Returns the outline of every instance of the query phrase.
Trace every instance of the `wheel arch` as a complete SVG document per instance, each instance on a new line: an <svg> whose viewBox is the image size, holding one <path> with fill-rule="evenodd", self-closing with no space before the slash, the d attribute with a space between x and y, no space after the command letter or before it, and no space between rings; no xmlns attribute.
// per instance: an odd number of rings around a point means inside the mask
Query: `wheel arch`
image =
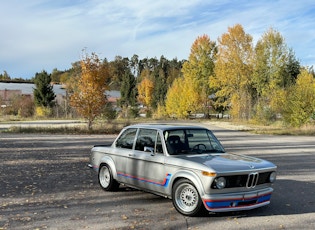
<svg viewBox="0 0 315 230"><path fill-rule="evenodd" d="M105 157L102 157L99 165L99 169L102 167L100 166L107 164L110 168L112 172L112 175L115 180L117 180L117 171L115 165L115 164L112 158L108 156L103 156Z"/></svg>
<svg viewBox="0 0 315 230"><path fill-rule="evenodd" d="M174 175L173 175L170 182L169 191L170 196L172 199L172 191L175 183L180 180L183 179L187 179L190 181L191 181L198 191L200 196L202 197L205 194L204 189L201 181L197 174L191 171L179 171Z"/></svg>

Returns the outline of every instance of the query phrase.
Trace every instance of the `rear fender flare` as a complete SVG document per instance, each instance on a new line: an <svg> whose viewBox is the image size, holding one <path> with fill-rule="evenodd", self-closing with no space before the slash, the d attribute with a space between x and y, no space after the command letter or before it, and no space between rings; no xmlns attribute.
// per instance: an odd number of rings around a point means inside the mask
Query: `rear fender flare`
<svg viewBox="0 0 315 230"><path fill-rule="evenodd" d="M117 171L115 165L115 164L112 158L108 156L103 156L105 157L102 157L100 161L100 165L98 166L101 166L103 164L107 164L111 169L113 178L116 180L117 178Z"/></svg>

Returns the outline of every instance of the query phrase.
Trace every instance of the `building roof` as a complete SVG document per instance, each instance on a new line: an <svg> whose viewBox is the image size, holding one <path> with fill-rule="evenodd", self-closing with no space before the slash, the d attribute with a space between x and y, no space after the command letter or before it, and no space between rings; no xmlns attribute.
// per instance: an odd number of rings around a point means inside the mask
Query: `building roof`
<svg viewBox="0 0 315 230"><path fill-rule="evenodd" d="M35 87L35 85L31 83L10 83L0 82L0 90L21 90L22 94L26 95L29 94L33 94L33 91ZM53 90L56 95L61 95L65 96L66 95L66 91L63 85L58 84L54 84L53 86ZM118 91L112 90L114 91L106 91L106 95L109 97L118 98L120 98L120 92Z"/></svg>

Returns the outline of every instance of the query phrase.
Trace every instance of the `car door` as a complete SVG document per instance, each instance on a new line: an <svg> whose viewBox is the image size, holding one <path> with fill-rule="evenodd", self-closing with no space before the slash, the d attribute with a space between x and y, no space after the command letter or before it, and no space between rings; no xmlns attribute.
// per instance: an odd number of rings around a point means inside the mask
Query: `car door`
<svg viewBox="0 0 315 230"><path fill-rule="evenodd" d="M127 167L130 175L133 175L133 184L137 187L163 193L167 185L168 179L165 170L165 157L162 144L161 137L157 130L151 129L144 129L140 128L138 131L134 150L133 155L129 157L129 162Z"/></svg>
<svg viewBox="0 0 315 230"><path fill-rule="evenodd" d="M124 131L118 138L115 143L114 154L112 155L112 159L114 160L116 168L118 179L120 182L129 183L133 183L133 181L132 176L128 170L128 166L130 163L130 156L134 156L134 144L137 132L137 128L129 128Z"/></svg>

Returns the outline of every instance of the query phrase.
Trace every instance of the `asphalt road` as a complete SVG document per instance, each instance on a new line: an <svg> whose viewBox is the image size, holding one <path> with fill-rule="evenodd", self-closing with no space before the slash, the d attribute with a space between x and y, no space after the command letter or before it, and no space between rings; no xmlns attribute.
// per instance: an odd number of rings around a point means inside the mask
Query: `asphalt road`
<svg viewBox="0 0 315 230"><path fill-rule="evenodd" d="M221 229L315 229L315 137L298 136L273 136L257 135L210 126L228 151L259 157L272 161L278 166L278 177L274 186L275 190L270 205L251 211L225 213L217 214L213 213L200 217L185 217L176 212L170 200L139 191L122 187L118 192L103 192L98 185L96 174L87 167L89 151L94 144L105 144L113 141L114 135L52 135L0 134L0 230L5 229Z"/></svg>

